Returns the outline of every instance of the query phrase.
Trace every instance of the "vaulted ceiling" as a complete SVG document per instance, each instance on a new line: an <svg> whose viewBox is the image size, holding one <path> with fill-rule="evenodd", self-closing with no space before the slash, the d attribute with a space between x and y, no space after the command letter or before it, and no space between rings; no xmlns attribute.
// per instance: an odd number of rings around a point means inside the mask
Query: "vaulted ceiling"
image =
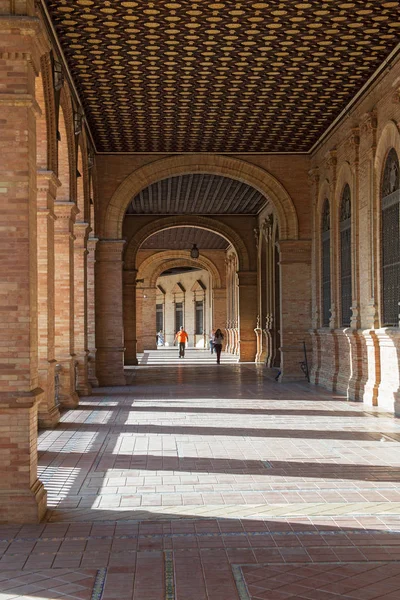
<svg viewBox="0 0 400 600"><path fill-rule="evenodd" d="M141 214L194 214L257 214L266 203L266 199L259 191L244 183L230 178L216 175L198 173L172 177L159 181L143 189L132 201L126 211L126 215Z"/></svg>
<svg viewBox="0 0 400 600"><path fill-rule="evenodd" d="M307 152L369 79L398 43L399 21L399 2L378 0L345 2L340 0L272 0L261 2L250 0L197 1L139 0L44 0L47 6L81 98L98 152Z"/></svg>
<svg viewBox="0 0 400 600"><path fill-rule="evenodd" d="M165 250L169 249L178 250L190 250L195 243L200 251L206 249L225 249L230 245L224 238L210 231L193 227L176 227L178 228L167 229L152 235L142 244L141 249L154 249Z"/></svg>

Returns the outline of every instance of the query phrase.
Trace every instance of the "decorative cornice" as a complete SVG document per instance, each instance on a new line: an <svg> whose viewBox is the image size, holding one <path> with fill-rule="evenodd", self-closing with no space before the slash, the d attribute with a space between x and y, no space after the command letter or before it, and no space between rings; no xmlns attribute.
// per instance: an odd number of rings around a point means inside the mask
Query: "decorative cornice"
<svg viewBox="0 0 400 600"><path fill-rule="evenodd" d="M23 93L21 94L14 94L0 93L0 106L4 106L25 107L32 108L34 112L37 116L41 116L42 112L36 100L33 95Z"/></svg>

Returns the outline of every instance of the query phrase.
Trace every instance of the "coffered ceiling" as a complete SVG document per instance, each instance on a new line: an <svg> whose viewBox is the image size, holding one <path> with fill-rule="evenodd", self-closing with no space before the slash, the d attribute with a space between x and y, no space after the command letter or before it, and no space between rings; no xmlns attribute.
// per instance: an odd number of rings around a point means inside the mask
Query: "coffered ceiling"
<svg viewBox="0 0 400 600"><path fill-rule="evenodd" d="M48 9L84 107L97 150L105 152L307 152L326 130L396 46L399 40L399 2L378 0L345 2L338 0L282 1L226 0L219 2L208 0L149 1L99 0L44 0Z"/></svg>
<svg viewBox="0 0 400 600"><path fill-rule="evenodd" d="M259 191L244 183L230 178L216 175L198 173L172 177L159 181L142 190L132 201L126 210L126 215L143 214L257 214L266 203L266 199Z"/></svg>

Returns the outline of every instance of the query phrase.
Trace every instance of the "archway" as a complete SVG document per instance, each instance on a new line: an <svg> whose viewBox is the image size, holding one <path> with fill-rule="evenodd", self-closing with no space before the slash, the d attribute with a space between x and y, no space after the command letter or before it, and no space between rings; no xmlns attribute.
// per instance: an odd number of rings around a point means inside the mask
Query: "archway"
<svg viewBox="0 0 400 600"><path fill-rule="evenodd" d="M280 238L279 247L281 258L283 247L285 256L284 268L286 281L282 284L290 291L293 286L293 274L299 261L308 266L309 243L298 242L298 229L297 216L292 202L286 191L277 180L264 170L240 160L217 156L206 157L190 155L159 160L135 171L119 186L103 216L101 234L108 237L100 242L96 267L100 278L105 280L113 271L112 280L117 281L126 306L126 290L136 284L138 263L137 256L141 245L151 236L163 230L190 227L211 231L223 237L234 250L233 259L229 261L229 275L228 314L226 328L229 332L228 350L240 354L240 360L252 362L256 356L256 334L258 309L257 282L257 248L254 234L259 225L259 214L269 202L279 227ZM123 335L124 310L122 304L116 308L115 289L96 296L99 328L103 331L98 340L99 372L107 369L108 377L101 376L104 384L123 382L123 370L124 348L136 344L133 327L128 337ZM230 195L231 186L236 195L238 185L254 191L260 198L260 203L248 212L241 212L242 204L236 198L233 204L225 201ZM290 370L298 371L298 350L286 344ZM211 193L213 200L209 202L209 182L213 177L223 180L221 195ZM190 196L190 183L183 197L180 190L187 185L187 179L194 180L195 193ZM288 293L285 304L281 304L280 310L286 313L291 306ZM111 377L112 362L118 363L119 376ZM114 325L112 333L105 323L110 318L111 312ZM293 326L288 324L286 338L292 337ZM121 261L125 264L123 277L118 273ZM175 205L173 197L180 195L181 204ZM115 330L115 322L121 327L120 333ZM199 196L204 192L205 199L198 202ZM280 261L276 268L283 269ZM239 303L242 311L239 318ZM301 245L301 255L297 250ZM110 340L115 337L115 343Z"/></svg>
<svg viewBox="0 0 400 600"><path fill-rule="evenodd" d="M263 196L273 204L278 218L280 231L282 239L298 239L298 221L296 211L290 196L280 182L268 172L261 168L236 158L214 155L192 154L194 155L175 156L155 161L132 172L120 185L113 195L105 211L102 229L103 237L110 239L120 239L122 235L122 226L126 210L131 200L145 188L160 180L188 173L202 173L219 175L243 182L259 191Z"/></svg>

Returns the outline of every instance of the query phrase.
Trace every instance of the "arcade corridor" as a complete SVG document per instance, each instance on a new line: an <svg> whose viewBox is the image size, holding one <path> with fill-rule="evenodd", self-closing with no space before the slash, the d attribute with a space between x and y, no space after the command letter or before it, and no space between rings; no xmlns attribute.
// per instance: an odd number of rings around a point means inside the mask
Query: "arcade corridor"
<svg viewBox="0 0 400 600"><path fill-rule="evenodd" d="M0 600L38 598L145 600L264 600L341 598L395 600L400 592L400 424L389 413L345 401L306 384L276 384L264 369L248 364L203 365L174 365L169 368L141 366L127 370L129 380L134 386L97 389L91 396L82 399L78 409L65 412L57 428L39 434L39 474L48 492L49 509L44 523L37 525L10 525L1 527Z"/></svg>

